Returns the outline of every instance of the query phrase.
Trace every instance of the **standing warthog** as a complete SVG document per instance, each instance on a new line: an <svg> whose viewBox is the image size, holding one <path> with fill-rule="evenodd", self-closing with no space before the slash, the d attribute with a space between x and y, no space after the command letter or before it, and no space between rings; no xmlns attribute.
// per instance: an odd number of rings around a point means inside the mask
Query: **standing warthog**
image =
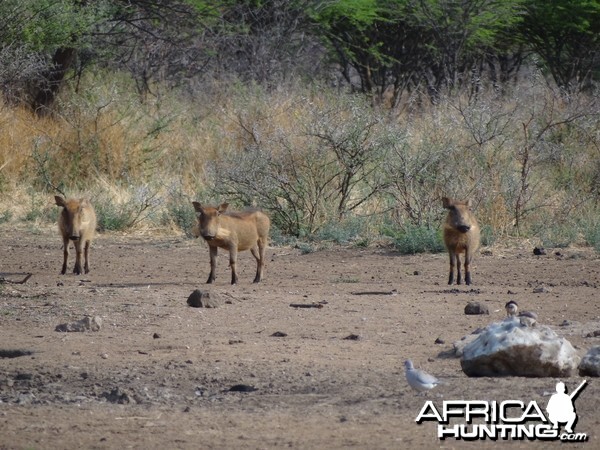
<svg viewBox="0 0 600 450"><path fill-rule="evenodd" d="M225 212L228 206L227 202L217 207L203 206L198 202L192 202L197 213L198 225L198 234L203 237L209 246L211 270L207 283L211 283L215 281L216 259L219 247L229 251L231 272L232 272L231 284L236 284L238 280L236 269L237 255L238 251L250 250L257 262L257 270L254 282L257 283L261 281L265 262L265 249L267 244L270 225L270 218L259 210L252 210L241 212Z"/></svg>
<svg viewBox="0 0 600 450"><path fill-rule="evenodd" d="M457 279L457 284L462 284L461 271L460 253L465 253L464 259L465 281L467 285L471 284L470 264L480 244L480 230L476 220L470 209L470 201L462 202L453 200L445 196L442 200L444 208L449 210L444 226L443 231L444 242L449 254L450 267L448 284L454 283L454 268L456 265Z"/></svg>
<svg viewBox="0 0 600 450"><path fill-rule="evenodd" d="M78 275L83 273L82 268L81 259L83 250L85 253L85 263L84 268L86 275L89 271L89 250L91 242L94 237L96 226L96 217L94 209L91 203L86 199L65 199L59 196L55 196L55 200L57 205L63 208L59 216L58 225L63 238L64 252L64 259L61 274L65 274L67 269L67 264L69 252L69 240L73 241L76 251L76 260L73 272Z"/></svg>

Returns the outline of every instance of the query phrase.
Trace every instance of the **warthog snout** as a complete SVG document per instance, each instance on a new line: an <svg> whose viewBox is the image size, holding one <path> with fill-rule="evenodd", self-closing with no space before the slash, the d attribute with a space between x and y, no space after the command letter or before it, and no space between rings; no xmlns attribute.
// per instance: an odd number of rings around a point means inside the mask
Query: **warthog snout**
<svg viewBox="0 0 600 450"><path fill-rule="evenodd" d="M205 240L209 241L213 239L216 236L209 234L202 234L202 236Z"/></svg>
<svg viewBox="0 0 600 450"><path fill-rule="evenodd" d="M471 227L467 225L461 225L456 228L462 233L467 233L470 229Z"/></svg>

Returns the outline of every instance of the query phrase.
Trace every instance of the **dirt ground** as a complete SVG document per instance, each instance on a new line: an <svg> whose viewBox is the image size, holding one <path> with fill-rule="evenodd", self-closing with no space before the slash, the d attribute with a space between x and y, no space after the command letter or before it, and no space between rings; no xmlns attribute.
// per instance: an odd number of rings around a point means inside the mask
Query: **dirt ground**
<svg viewBox="0 0 600 450"><path fill-rule="evenodd" d="M0 278L20 282L28 272L34 275L23 284L3 283L0 287L0 449L130 448L151 449L296 449L550 448L560 442L521 441L473 442L437 439L435 422L416 424L415 419L427 399L439 405L444 400L534 400L545 407L557 380L549 378L469 378L461 371L459 359L450 355L453 342L481 327L504 318L504 304L510 299L539 314L539 322L550 325L584 354L591 346L600 345L600 337L584 337L600 328L600 257L590 249L549 249L546 256L534 256L530 245L523 243L484 248L474 266L472 286L447 286L447 258L445 254L403 256L387 248L337 248L306 254L289 247L269 247L265 281L253 285L255 263L248 251L239 255L240 284L232 287L225 252L220 252L216 284L205 285L209 270L208 249L202 241L177 237L101 234L93 245L89 275L58 275L62 262L61 241L55 229L17 229L4 225L0 229ZM600 448L600 381L588 378L588 385L575 402L579 419L575 430L589 436L587 444L568 444L573 448ZM402 361L408 359L446 382L424 395L417 395L406 383ZM101 331L63 333L55 331L56 325L81 319L87 315L102 318ZM206 290L221 303L217 308L191 308L185 301L194 289ZM464 315L464 307L471 299L488 305L490 315ZM573 390L583 379L579 376L562 380ZM290 304L318 304L323 307L297 308ZM248 392L234 391L241 384Z"/></svg>

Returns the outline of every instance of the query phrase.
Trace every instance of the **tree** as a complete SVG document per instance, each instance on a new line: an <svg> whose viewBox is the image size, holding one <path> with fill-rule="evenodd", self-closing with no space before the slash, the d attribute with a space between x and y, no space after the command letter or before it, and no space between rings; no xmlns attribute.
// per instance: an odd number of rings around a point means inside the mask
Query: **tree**
<svg viewBox="0 0 600 450"><path fill-rule="evenodd" d="M15 61L6 61L17 56L22 60L17 66L27 65L25 61L35 64L35 68L30 67L26 72L31 79L18 78L14 80L7 78L14 74L10 71L5 73L2 81L6 92L8 86L14 85L14 81L28 85L27 99L37 112L42 113L51 105L64 79L66 72L72 67L77 50L90 42L84 38L86 32L102 13L103 1L88 4L84 1L54 0L6 0L0 4L0 45L2 62L15 65Z"/></svg>
<svg viewBox="0 0 600 450"><path fill-rule="evenodd" d="M182 41L190 42L194 31L199 28L198 11L182 0L6 0L0 3L0 55L9 58L17 54L24 59L38 62L37 69L29 72L29 78L20 80L23 86L15 90L13 80L7 77L1 80L6 92L20 92L20 101L30 104L33 110L42 115L51 111L54 101L68 74L78 67L79 73L87 60L111 66L129 66L137 80L147 80L153 75L148 67L154 68L148 61L160 61L160 68L164 69L174 60L186 61L174 48L184 48ZM130 62L143 60L148 55L142 66L147 70L139 70ZM140 90L144 90L142 81ZM176 69L182 64L175 64Z"/></svg>
<svg viewBox="0 0 600 450"><path fill-rule="evenodd" d="M590 88L592 80L598 77L600 66L600 2L596 0L528 0L526 12L520 31L524 40L542 59L545 66L558 86L567 92L571 92Z"/></svg>
<svg viewBox="0 0 600 450"><path fill-rule="evenodd" d="M512 32L521 19L519 13L523 0L468 0L459 2L454 0L342 0L319 6L312 11L312 18L322 26L324 38L338 55L347 81L352 82L352 73L356 73L360 79L360 90L370 93L376 91L381 95L392 86L396 106L403 91L426 85L431 96L435 98L443 88L455 88L479 83L487 65L492 73L491 78L497 79L497 71L511 72L516 65L511 65L512 55L520 53Z"/></svg>

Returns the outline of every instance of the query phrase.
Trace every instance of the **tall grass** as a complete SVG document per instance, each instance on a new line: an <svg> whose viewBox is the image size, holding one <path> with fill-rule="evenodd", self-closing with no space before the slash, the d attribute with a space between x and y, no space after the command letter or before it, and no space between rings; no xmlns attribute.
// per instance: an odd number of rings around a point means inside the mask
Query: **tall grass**
<svg viewBox="0 0 600 450"><path fill-rule="evenodd" d="M117 74L101 74L83 79L78 90L64 90L56 115L40 119L25 110L6 105L0 107L0 211L3 222L19 220L52 220L52 194L89 195L97 206L100 226L106 231L145 228L175 230L189 235L194 219L191 200L209 202L228 201L239 207L254 205L269 210L281 242L286 235L301 239L367 245L382 236L390 236L401 252L441 251L438 231L444 214L440 200L443 195L472 199L488 243L510 236L534 237L549 247L583 243L598 247L598 231L600 163L599 102L593 95L564 98L537 75L522 81L508 93L480 92L477 97L462 95L442 96L438 104L412 108L399 118L370 105L365 98L322 86L297 84L270 92L256 85L233 84L209 89L210 94L179 95L168 91L152 101L140 102L129 80Z"/></svg>

